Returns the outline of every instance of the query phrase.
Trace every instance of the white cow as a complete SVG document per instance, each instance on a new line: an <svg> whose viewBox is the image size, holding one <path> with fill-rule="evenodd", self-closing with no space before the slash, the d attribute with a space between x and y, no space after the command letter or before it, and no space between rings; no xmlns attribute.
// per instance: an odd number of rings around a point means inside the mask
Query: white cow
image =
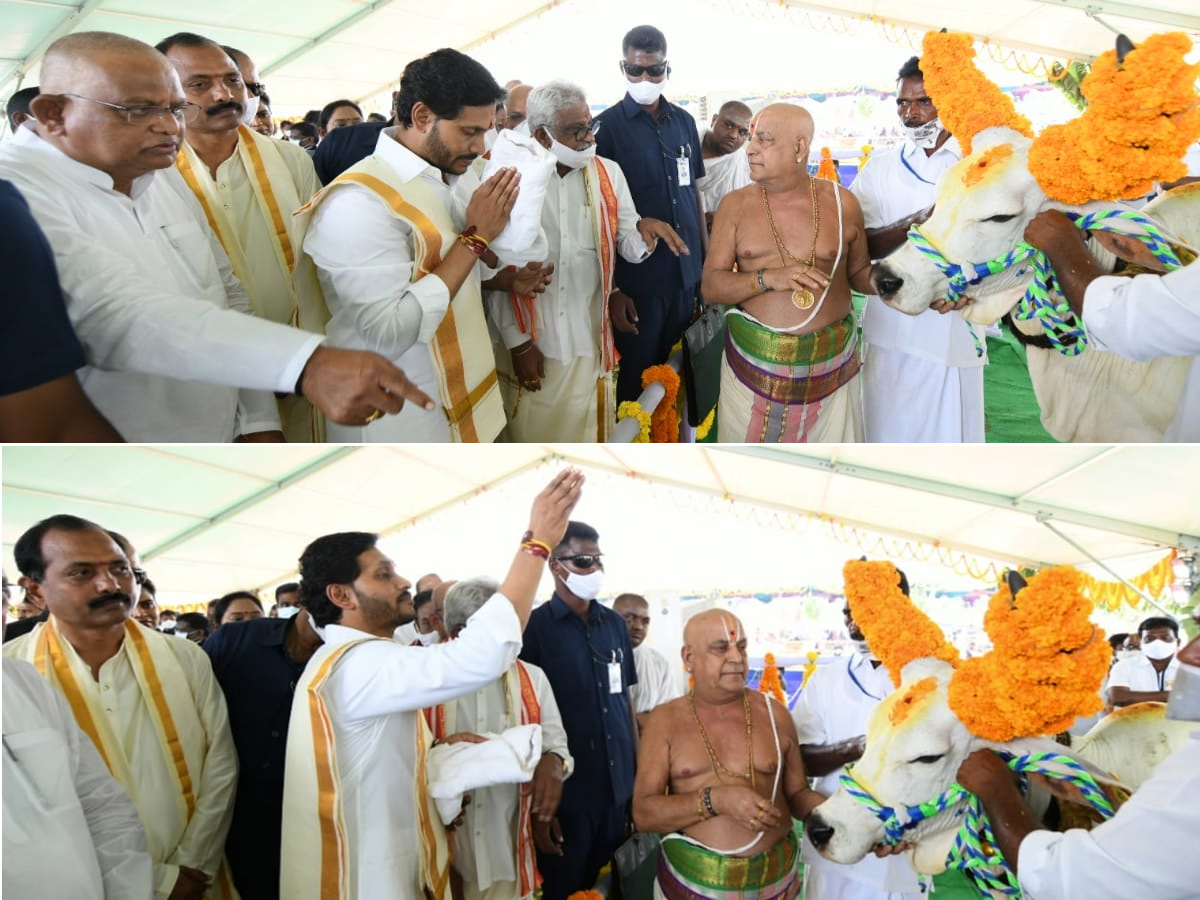
<svg viewBox="0 0 1200 900"><path fill-rule="evenodd" d="M850 771L860 793L871 797L875 807L896 810L895 828L910 820L909 809L935 801L953 786L960 765L975 749L990 748L1017 755L1046 752L1076 760L1102 785L1134 788L1146 779L1155 764L1184 742L1192 725L1162 719L1163 704L1141 704L1098 725L1083 740L1075 752L1045 737L1021 738L1003 743L974 736L951 708L951 683L961 672L951 663L931 657L896 659L894 650L884 660L891 671L901 670L901 684L875 710L869 723L863 755ZM823 856L838 863L853 864L889 837L883 816L844 785L814 811L806 825L806 833ZM917 872L933 875L944 870L966 809L966 800L959 800L903 831L903 840L915 843L911 860ZM1055 621L1050 630L1023 630L1020 648L995 648L990 653L1004 655L1013 669L1022 665L1019 654L1037 650L1037 644L1064 624ZM873 647L882 646L869 631L869 616L860 615L860 599L847 595L853 615ZM1055 688L1030 688L1014 699L1031 703L1056 694ZM1096 630L1088 641L1076 637L1075 652L1083 653L1104 637ZM912 604L903 612L906 620L926 617ZM1067 799L1077 799L1078 793L1051 782ZM1069 766L1051 763L1048 772L1069 773ZM1011 608L1037 600L1020 595ZM1062 667L1070 666L1070 655L1062 655Z"/></svg>
<svg viewBox="0 0 1200 900"><path fill-rule="evenodd" d="M1026 358L1046 431L1061 441L1160 441L1178 406L1192 358L1164 357L1143 364L1091 349L1075 357L1030 346ZM939 182L934 212L919 230L949 263L963 266L975 278L975 265L1003 257L1022 241L1025 227L1038 212L1053 205L1035 181L1026 164L1031 140L1008 128L994 126L975 135L972 154L947 171ZM877 266L873 277L883 301L905 313L917 315L946 294L950 283L940 268L910 241ZM961 312L968 320L986 325L997 321L1021 299L1034 273L1027 264L982 279L966 292L976 301ZM1169 193L1140 211L1156 222L1173 243L1194 247L1200 243L1200 183ZM1110 268L1119 256L1144 264L1157 265L1141 244L1127 238L1096 233L1091 244L1095 257ZM1093 204L1069 209L1084 212L1117 208L1117 204ZM1042 335L1040 325L1030 322L1017 324L1026 335Z"/></svg>

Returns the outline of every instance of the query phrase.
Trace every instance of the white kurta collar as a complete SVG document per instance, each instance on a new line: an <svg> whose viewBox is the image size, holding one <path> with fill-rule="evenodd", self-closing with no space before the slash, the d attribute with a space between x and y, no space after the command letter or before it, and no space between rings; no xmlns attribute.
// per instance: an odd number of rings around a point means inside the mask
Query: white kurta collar
<svg viewBox="0 0 1200 900"><path fill-rule="evenodd" d="M442 183L452 185L458 176L449 175L444 182L442 172L401 143L396 136L399 132L399 126L393 126L380 131L374 153L395 170L400 177L406 181L424 175Z"/></svg>

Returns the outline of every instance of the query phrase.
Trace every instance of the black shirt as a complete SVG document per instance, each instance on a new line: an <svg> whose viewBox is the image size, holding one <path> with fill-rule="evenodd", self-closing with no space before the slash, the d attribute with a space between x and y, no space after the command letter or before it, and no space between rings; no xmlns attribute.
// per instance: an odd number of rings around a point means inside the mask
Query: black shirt
<svg viewBox="0 0 1200 900"><path fill-rule="evenodd" d="M21 392L70 374L85 365L84 351L68 317L50 245L32 215L24 198L10 182L0 180L0 269L4 274L5 284L0 293L0 396Z"/></svg>
<svg viewBox="0 0 1200 900"><path fill-rule="evenodd" d="M337 128L330 131L318 145L313 155L313 162L318 177L323 185L328 185L334 178L374 152L377 144L379 134L388 126L386 123L369 122Z"/></svg>
<svg viewBox="0 0 1200 900"><path fill-rule="evenodd" d="M244 898L278 898L284 775L288 727L295 686L305 667L286 655L286 638L297 619L262 618L220 626L203 644L227 701L230 725L239 760L239 775L232 822L227 838L226 853L237 889Z"/></svg>

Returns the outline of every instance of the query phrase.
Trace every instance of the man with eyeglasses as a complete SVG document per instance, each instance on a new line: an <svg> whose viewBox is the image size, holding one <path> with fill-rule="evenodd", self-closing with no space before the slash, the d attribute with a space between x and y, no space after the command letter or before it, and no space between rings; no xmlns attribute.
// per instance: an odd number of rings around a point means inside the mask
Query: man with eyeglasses
<svg viewBox="0 0 1200 900"><path fill-rule="evenodd" d="M301 250L291 215L320 189L311 158L300 147L262 137L251 129L263 86L255 80L256 92L252 95L237 63L218 43L196 33L178 32L155 45L175 67L188 100L203 110L187 127L176 164L229 257L235 274L248 294L255 314L272 322L296 325L313 333L325 330L324 299L314 273L304 268L292 274ZM324 441L324 423L305 399L291 395L279 399L279 415L287 441Z"/></svg>
<svg viewBox="0 0 1200 900"><path fill-rule="evenodd" d="M984 442L983 366L987 363L985 342L959 314L940 314L953 308L938 300L930 310L914 317L895 310L871 294L862 315L862 332L865 345L862 390L865 441L872 442ZM926 220L932 210L938 179L962 157L960 146L941 123L931 98L926 93L919 58L911 57L899 71L896 105L905 140L899 148L873 153L850 187L861 205L871 259L881 260L905 243L910 228Z"/></svg>
<svg viewBox="0 0 1200 900"><path fill-rule="evenodd" d="M632 644L623 618L597 601L605 576L597 531L585 523L572 521L551 551L549 568L555 588L553 597L533 611L526 629L520 659L540 667L548 678L559 704L576 772L565 784L557 814L548 821L535 821L538 868L544 877L543 900L565 900L572 892L589 889L621 841L630 813L637 748L637 731L629 689L637 683Z"/></svg>
<svg viewBox="0 0 1200 900"><path fill-rule="evenodd" d="M146 832L157 897L169 900L220 900L232 896L221 856L236 784L237 764L225 703L204 652L192 644L138 625L131 618L136 581L130 562L120 544L99 525L71 515L57 515L36 523L19 537L12 552L31 593L43 601L51 614L49 621L4 647L4 656L31 662L50 685L68 698L77 723L90 736L113 775L131 796Z"/></svg>
<svg viewBox="0 0 1200 900"><path fill-rule="evenodd" d="M533 290L522 286L531 273L519 272L511 289L487 294L492 321L497 324L506 352L497 353L497 366L509 416L509 439L519 442L604 442L616 422L613 374L615 350L609 300L616 288L615 275L618 258L635 264L647 259L661 237L675 252L686 251L676 232L662 220L640 218L620 165L596 156L596 129L582 88L565 81L551 81L532 90L527 97L528 123L532 136L556 158L557 166L542 207L541 222L549 244L548 263L541 273L533 273Z"/></svg>
<svg viewBox="0 0 1200 900"><path fill-rule="evenodd" d="M818 667L806 683L792 714L800 740L800 751L806 773L815 780L814 788L826 797L836 790L845 766L860 759L865 746L865 731L873 711L894 688L889 673L871 650L848 605L843 610L845 630L855 649L849 656ZM878 858L870 854L854 865L835 864L821 856L807 838L801 843L801 857L806 867L804 896L816 900L835 897L847 900L918 900L926 896L906 854ZM899 589L908 597L910 587L904 573L899 572Z"/></svg>
<svg viewBox="0 0 1200 900"><path fill-rule="evenodd" d="M706 174L697 180L703 202L707 227L711 230L713 216L722 198L728 193L751 183L749 164L745 150L752 113L747 105L739 101L731 100L722 105L712 119L710 128L702 139L702 152Z"/></svg>
<svg viewBox="0 0 1200 900"><path fill-rule="evenodd" d="M695 120L684 110L661 96L670 72L665 35L653 26L637 26L624 36L620 66L626 91L625 99L596 116L602 126L596 137L598 154L617 163L631 186L638 212L668 223L680 237L688 253L663 242L643 264L635 265L622 258L616 262L615 289L610 298L616 346L621 358L616 393L617 402L637 399L642 391L642 372L648 367L666 361L674 344L679 341L696 308L707 237L697 180L707 174Z"/></svg>
<svg viewBox="0 0 1200 900"><path fill-rule="evenodd" d="M177 75L167 60L146 44L114 33L82 32L59 39L47 51L42 67L42 94L32 102L38 121L0 145L0 175L18 186L52 247L71 320L84 348L87 367L79 375L87 395L125 438L132 441L221 441L280 430L278 410L272 393L301 392L334 420L360 423L383 412L396 413L407 399L432 404L399 370L377 354L336 350L322 345L322 336L258 319L194 197L173 167L183 124L200 110L185 100Z"/></svg>

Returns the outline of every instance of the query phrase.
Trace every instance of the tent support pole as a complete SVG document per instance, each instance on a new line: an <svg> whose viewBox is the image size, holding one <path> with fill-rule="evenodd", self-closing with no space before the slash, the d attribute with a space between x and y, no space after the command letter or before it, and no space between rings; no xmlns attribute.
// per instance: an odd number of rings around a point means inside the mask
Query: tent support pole
<svg viewBox="0 0 1200 900"><path fill-rule="evenodd" d="M1171 617L1170 613L1145 591L1137 587L1121 576L1081 545L1069 537L1040 515L1036 520L1048 529L1063 541L1075 548L1117 581L1136 593L1149 605L1166 616Z"/></svg>

